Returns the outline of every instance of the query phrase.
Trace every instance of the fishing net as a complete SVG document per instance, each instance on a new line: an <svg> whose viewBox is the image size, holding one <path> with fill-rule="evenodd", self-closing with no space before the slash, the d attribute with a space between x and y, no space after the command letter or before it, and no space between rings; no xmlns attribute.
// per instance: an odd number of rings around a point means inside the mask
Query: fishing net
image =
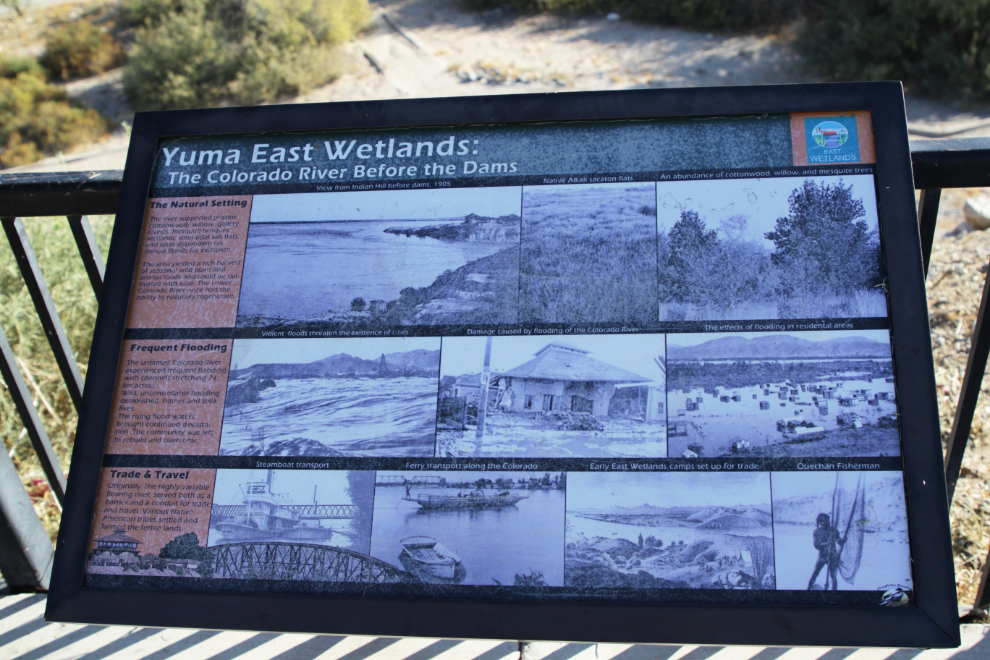
<svg viewBox="0 0 990 660"><path fill-rule="evenodd" d="M855 576L859 569L862 557L866 522L865 515L865 487L863 474L852 472L838 472L833 498L831 519L841 538L846 539L839 552L839 573L846 582L853 585Z"/></svg>

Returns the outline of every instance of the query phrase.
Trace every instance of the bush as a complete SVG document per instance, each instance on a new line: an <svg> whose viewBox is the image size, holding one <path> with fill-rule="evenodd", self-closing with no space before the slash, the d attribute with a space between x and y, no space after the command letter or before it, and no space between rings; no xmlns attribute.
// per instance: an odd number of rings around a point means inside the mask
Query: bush
<svg viewBox="0 0 990 660"><path fill-rule="evenodd" d="M82 20L62 25L47 40L45 53L40 63L55 77L65 79L97 75L122 64L126 57L120 44L111 36L103 32L89 21Z"/></svg>
<svg viewBox="0 0 990 660"><path fill-rule="evenodd" d="M0 166L11 167L36 161L44 155L50 155L77 145L91 142L108 133L109 123L96 110L84 108L70 101L65 91L33 73L22 72L11 78L0 78Z"/></svg>
<svg viewBox="0 0 990 660"><path fill-rule="evenodd" d="M799 18L801 3L784 0L465 0L468 5L480 9L503 7L526 13L550 11L564 13L594 13L615 12L628 19L701 29L730 29L772 27Z"/></svg>
<svg viewBox="0 0 990 660"><path fill-rule="evenodd" d="M179 8L160 18L152 12L145 17L146 27L140 30L124 76L125 91L133 104L142 109L169 109L201 107L225 103L251 104L272 101L285 96L297 95L336 77L333 47L351 38L369 16L367 0L180 0Z"/></svg>
<svg viewBox="0 0 990 660"><path fill-rule="evenodd" d="M46 77L46 72L36 58L12 55L4 55L0 54L0 77L5 79L16 78L19 73L29 73L41 78Z"/></svg>
<svg viewBox="0 0 990 660"><path fill-rule="evenodd" d="M815 3L807 9L807 23L798 47L828 79L898 79L919 92L930 95L981 98L990 98L990 29L990 0L836 0L827 5Z"/></svg>

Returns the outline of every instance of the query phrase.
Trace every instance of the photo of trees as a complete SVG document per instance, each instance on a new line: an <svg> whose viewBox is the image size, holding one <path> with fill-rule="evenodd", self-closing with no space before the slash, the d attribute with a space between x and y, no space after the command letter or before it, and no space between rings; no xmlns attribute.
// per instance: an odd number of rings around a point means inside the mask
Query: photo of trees
<svg viewBox="0 0 990 660"><path fill-rule="evenodd" d="M838 178L824 177L658 182L658 259L659 321L882 317L887 315L873 176L866 175Z"/></svg>

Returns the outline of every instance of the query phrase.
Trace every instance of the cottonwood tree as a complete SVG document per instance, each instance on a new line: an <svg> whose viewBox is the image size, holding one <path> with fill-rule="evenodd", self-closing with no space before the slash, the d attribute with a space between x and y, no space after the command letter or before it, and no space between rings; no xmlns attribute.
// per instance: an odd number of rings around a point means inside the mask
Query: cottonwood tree
<svg viewBox="0 0 990 660"><path fill-rule="evenodd" d="M862 200L853 198L852 185L844 186L841 179L836 184L816 183L808 178L789 195L789 214L776 220L775 229L764 236L776 246L771 255L772 262L779 270L778 292L789 297L806 293L845 295L868 287L872 279L878 275L879 258L877 237L864 220L866 214Z"/></svg>

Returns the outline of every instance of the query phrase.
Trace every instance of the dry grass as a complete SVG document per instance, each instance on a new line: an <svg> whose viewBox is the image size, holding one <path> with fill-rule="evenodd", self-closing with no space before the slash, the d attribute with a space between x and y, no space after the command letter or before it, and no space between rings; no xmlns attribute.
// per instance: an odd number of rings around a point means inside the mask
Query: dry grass
<svg viewBox="0 0 990 660"><path fill-rule="evenodd" d="M68 469L77 417L30 298L6 241L0 241L0 323L19 360L22 374L64 470ZM71 346L82 372L86 373L97 304L65 218L25 218L26 227L62 321L68 332ZM29 440L4 385L0 380L0 435L20 474L37 512L53 540L57 532L60 515ZM107 254L113 217L90 217L103 254Z"/></svg>

